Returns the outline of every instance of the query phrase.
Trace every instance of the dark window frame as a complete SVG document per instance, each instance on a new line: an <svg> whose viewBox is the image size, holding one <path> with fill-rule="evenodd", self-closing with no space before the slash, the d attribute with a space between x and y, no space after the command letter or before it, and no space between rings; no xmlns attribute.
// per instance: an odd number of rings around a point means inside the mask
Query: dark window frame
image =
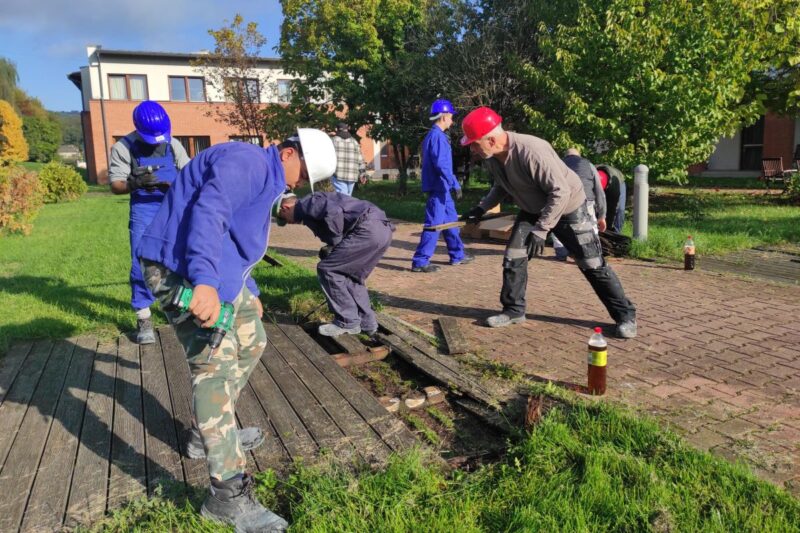
<svg viewBox="0 0 800 533"><path fill-rule="evenodd" d="M232 83L234 82L241 87L244 86L245 94L251 94L247 90L247 86L248 82L255 82L255 100L248 103L254 103L258 104L261 103L261 84L259 78L240 78L230 77L225 79L224 83ZM229 97L227 88L225 88L225 97L228 102Z"/></svg>
<svg viewBox="0 0 800 533"><path fill-rule="evenodd" d="M201 76L176 76L168 75L169 97L171 102L182 102L199 103L208 102L208 98L206 88L205 78ZM202 81L203 96L203 100L192 100L189 82L190 79L196 79ZM173 96L173 90L171 80L173 79L183 79L185 95L185 99L175 99Z"/></svg>
<svg viewBox="0 0 800 533"><path fill-rule="evenodd" d="M177 139L183 146L190 158L194 157L202 151L210 147L211 143L209 135L174 135L173 138Z"/></svg>
<svg viewBox="0 0 800 533"><path fill-rule="evenodd" d="M108 99L118 101L143 101L149 99L149 79L147 74L126 74L108 73L107 77ZM145 94L143 99L135 99L131 98L130 77L144 78L144 89ZM113 98L112 95L111 86L110 82L112 77L117 78L121 77L125 79L125 89L126 93L124 98Z"/></svg>
<svg viewBox="0 0 800 533"><path fill-rule="evenodd" d="M229 141L242 142L247 142L247 143L262 147L264 146L264 138L260 135L229 135ZM253 142L251 141L258 139L258 143Z"/></svg>

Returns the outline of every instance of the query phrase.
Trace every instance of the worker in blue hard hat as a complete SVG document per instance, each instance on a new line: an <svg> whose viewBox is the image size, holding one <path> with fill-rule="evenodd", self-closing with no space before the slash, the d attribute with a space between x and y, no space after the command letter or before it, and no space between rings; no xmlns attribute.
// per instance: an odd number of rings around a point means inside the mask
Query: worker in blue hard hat
<svg viewBox="0 0 800 533"><path fill-rule="evenodd" d="M112 146L109 163L109 182L113 194L130 194L129 234L132 260L130 269L131 303L137 317L136 341L140 344L150 344L155 342L155 335L152 327L150 306L155 300L144 282L138 260L133 255L143 233L159 209L166 191L177 176L179 170L189 162L189 158L182 144L171 136L171 122L164 108L155 101L145 100L135 107L132 116L135 129Z"/></svg>
<svg viewBox="0 0 800 533"><path fill-rule="evenodd" d="M453 117L456 112L451 102L445 99L438 99L431 105L430 116L433 125L423 141L421 150L422 162L421 177L422 191L428 194L425 215L425 226L431 226L458 221L458 216L451 192L460 200L462 196L461 187L453 172L452 150L446 131L453 125ZM412 260L412 272L429 273L438 271L439 267L429 262L435 250L439 235L439 231L424 231ZM442 229L447 247L450 265L459 265L473 261L475 257L465 252L458 228Z"/></svg>

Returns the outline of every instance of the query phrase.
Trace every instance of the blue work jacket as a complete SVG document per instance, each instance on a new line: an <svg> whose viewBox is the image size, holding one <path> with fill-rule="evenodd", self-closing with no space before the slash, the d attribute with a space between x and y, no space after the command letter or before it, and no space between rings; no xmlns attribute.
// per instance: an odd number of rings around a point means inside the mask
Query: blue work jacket
<svg viewBox="0 0 800 533"><path fill-rule="evenodd" d="M448 136L438 125L433 125L423 141L421 150L422 160L422 170L421 183L423 192L432 193L446 192L452 189L461 189L453 171L452 152Z"/></svg>

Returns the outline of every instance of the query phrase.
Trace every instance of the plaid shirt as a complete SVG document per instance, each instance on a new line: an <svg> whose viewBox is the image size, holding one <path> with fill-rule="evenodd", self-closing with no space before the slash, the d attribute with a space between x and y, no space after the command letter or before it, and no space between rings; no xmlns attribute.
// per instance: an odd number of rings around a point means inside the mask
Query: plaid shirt
<svg viewBox="0 0 800 533"><path fill-rule="evenodd" d="M354 138L345 139L337 135L333 137L333 141L337 158L336 178L340 181L347 182L356 182L359 178L366 170L366 166L363 159L359 143Z"/></svg>

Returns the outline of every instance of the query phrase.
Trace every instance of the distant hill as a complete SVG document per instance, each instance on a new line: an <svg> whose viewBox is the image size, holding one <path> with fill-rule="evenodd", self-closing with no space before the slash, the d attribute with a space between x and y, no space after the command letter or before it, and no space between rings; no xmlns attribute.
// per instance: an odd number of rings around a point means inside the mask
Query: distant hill
<svg viewBox="0 0 800 533"><path fill-rule="evenodd" d="M67 112L49 112L61 123L62 135L62 144L72 144L83 148L83 134L81 126L80 111L69 111Z"/></svg>

